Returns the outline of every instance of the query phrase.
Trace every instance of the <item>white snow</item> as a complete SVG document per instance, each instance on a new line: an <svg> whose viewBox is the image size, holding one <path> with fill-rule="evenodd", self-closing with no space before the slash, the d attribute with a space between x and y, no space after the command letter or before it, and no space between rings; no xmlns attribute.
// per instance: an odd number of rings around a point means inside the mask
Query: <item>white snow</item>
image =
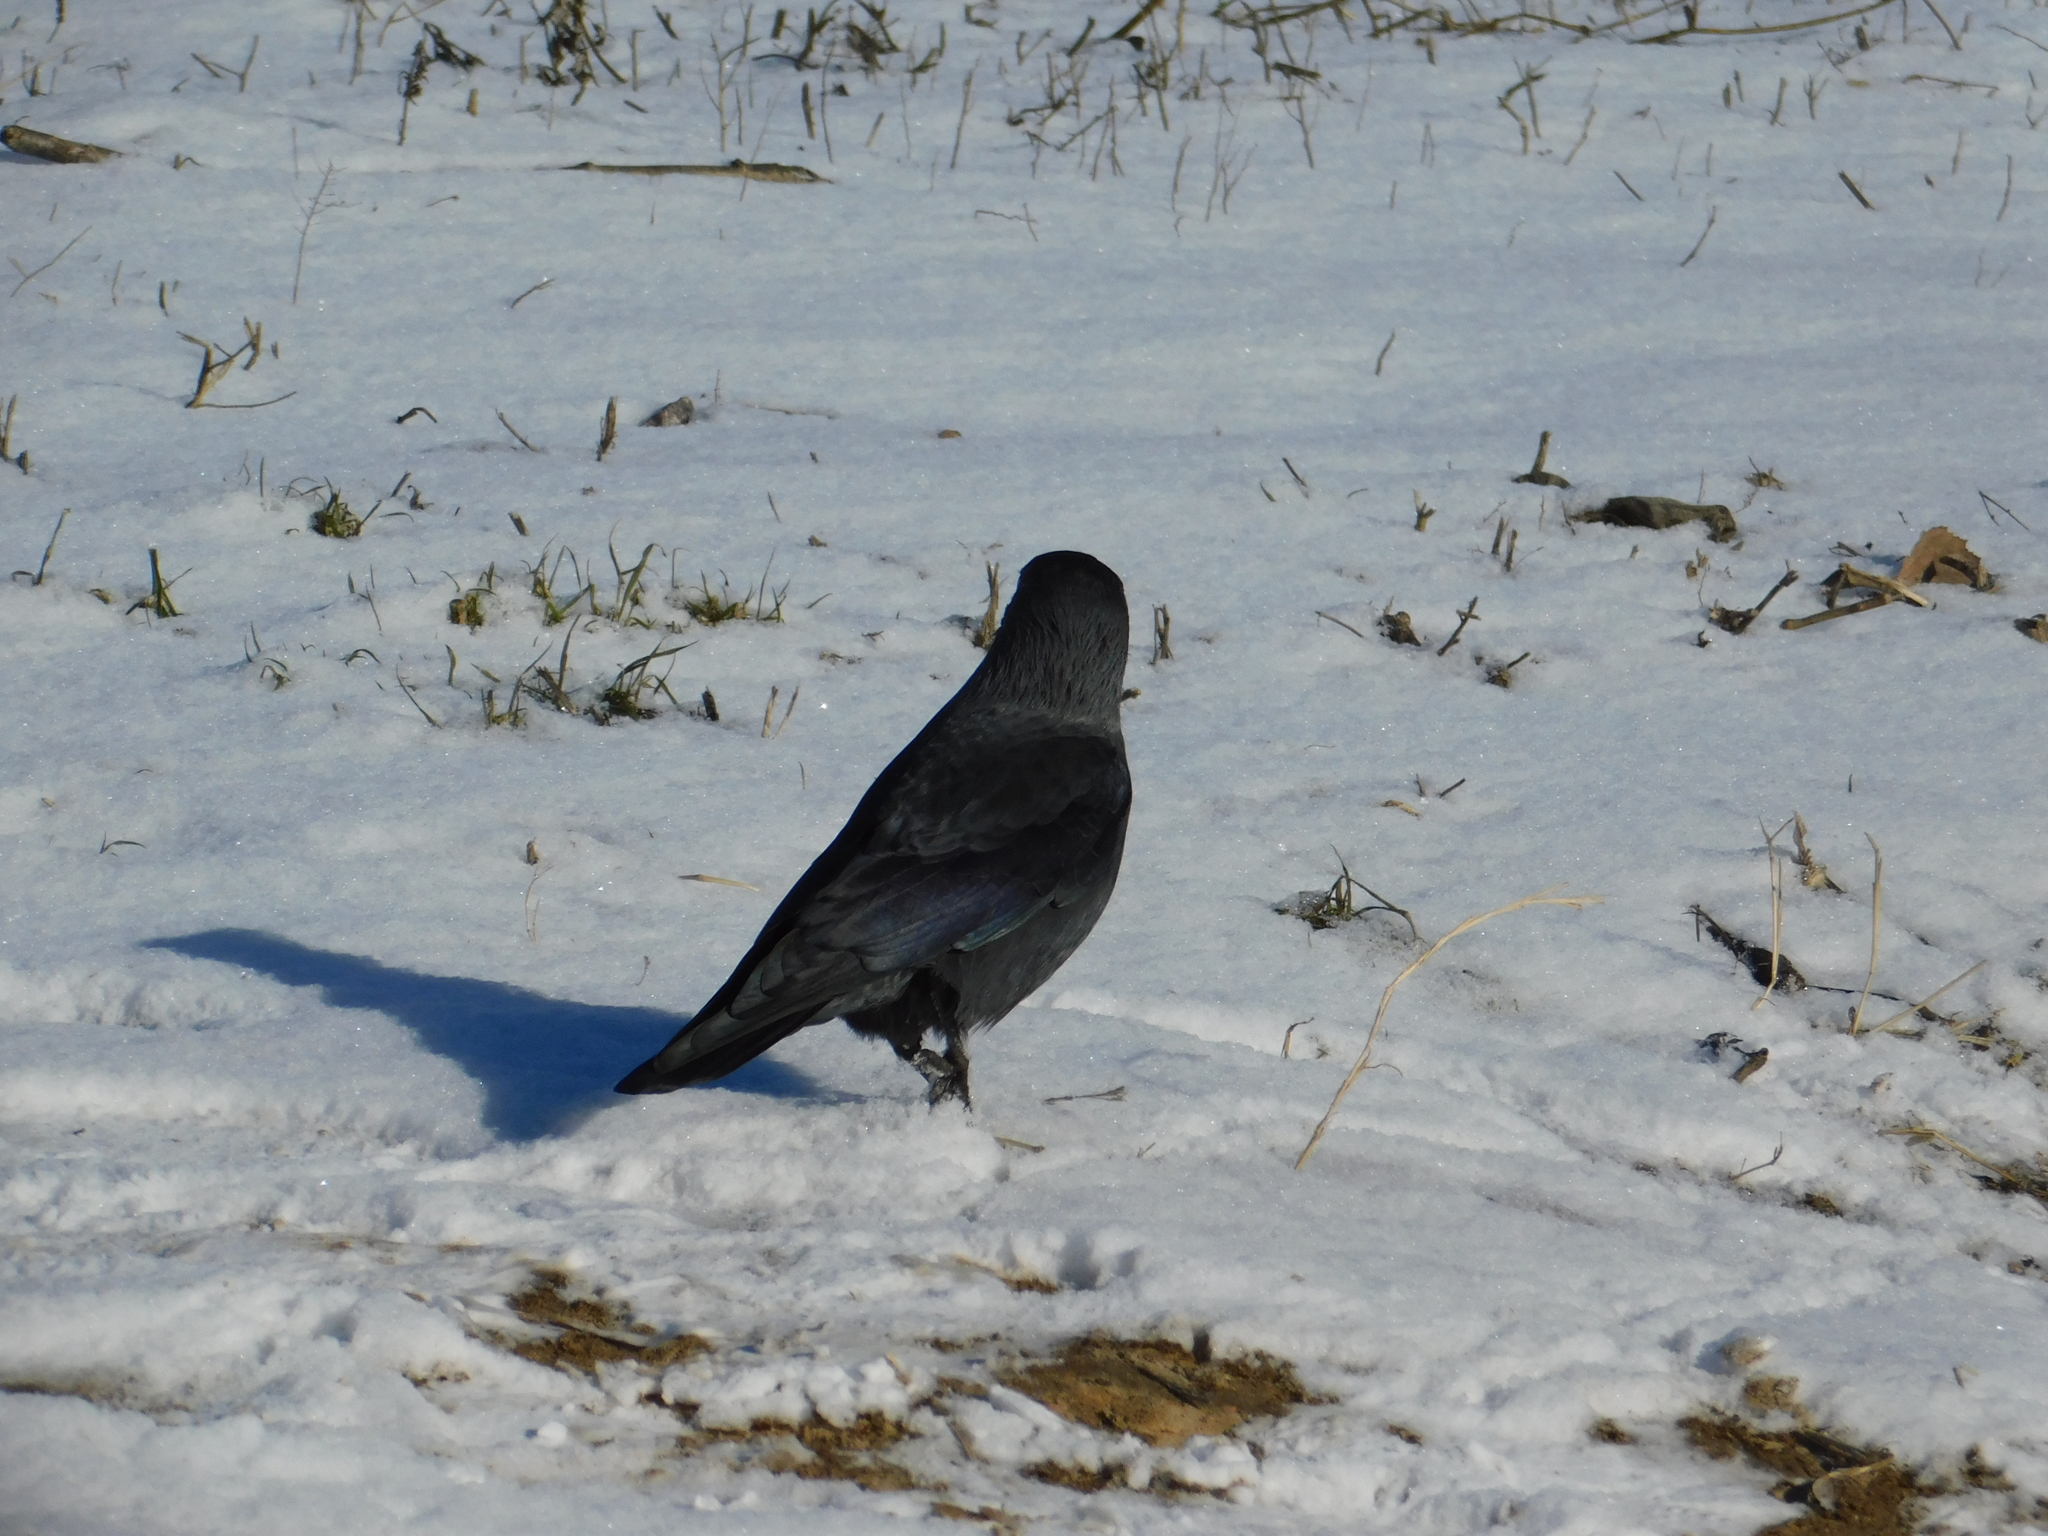
<svg viewBox="0 0 2048 1536"><path fill-rule="evenodd" d="M2014 629L2048 604L2042 14L2011 2L1889 8L1812 30L1641 47L1676 11L1588 40L1529 21L1485 36L1374 28L1356 5L1259 34L1174 5L1115 42L1126 15L1026 0L888 9L899 53L864 72L837 27L800 74L736 7L611 8L613 80L550 91L529 9L372 0L358 8L329 0L178 4L42 0L0 17L0 117L122 153L77 167L0 154L0 402L18 395L1 495L0 1044L0 1529L39 1533L899 1529L946 1501L1072 1531L1741 1532L1794 1516L1762 1472L1692 1450L1675 1421L1741 1399L1723 1344L1756 1335L1819 1424L1913 1467L1948 1530L1996 1529L2048 1510L2048 1208L1912 1126L2048 1179L2046 648ZM977 1043L974 1113L926 1110L915 1074L837 1026L806 1031L714 1088L637 1100L609 1090L710 993L876 772L973 668L985 568L1063 546L1102 556L1130 588L1134 815L1120 888L1094 936L1041 994ZM938 1381L1095 1330L1284 1356L1323 1402L1177 1451L1072 1425L1015 1390L935 1396ZM1396 994L1376 1057L1304 1170L1292 1166L1416 943L1386 912L1317 933L1274 905L1337 877L1339 857L1433 940L1470 914L1556 884L1605 904L1515 913L1455 941ZM704 1353L658 1372L550 1370L501 1347L536 1266ZM911 1428L890 1453L932 1487L886 1493L739 1464L683 1433L878 1414ZM1999 581L1787 633L1843 558L1884 574L1934 524L1964 535ZM1783 948L1813 987L1770 1000L1687 910L1769 943L1765 838L1797 810L1842 893L1786 884ZM601 726L534 693L567 637L575 707L660 643L655 718ZM1741 540L1564 523L1617 493L1733 507ZM574 163L720 162L811 166L829 185L567 173ZM1871 1024L1983 962L1927 1019L1850 1034L1870 955L1872 856L1885 858ZM397 145L401 82L424 18L486 63L433 67ZM1222 1494L1080 1493L1020 1473L1044 1459ZM780 623L692 621L700 589L781 593ZM352 541L310 532L317 483L373 518ZM593 617L650 545L641 626ZM1705 615L1755 602L1790 563L1803 579L1739 637ZM1703 27L1814 19L1816 3L1705 9ZM1744 1084L1697 1043L1724 1030L1770 1057ZM264 338L189 411L203 343L238 347ZM1081 94L1030 139L1049 81L1087 65ZM594 597L548 626L533 568ZM1516 483L1544 430L1568 490ZM1166 53L1171 85L1141 109L1132 68ZM700 407L686 429L634 425L682 394ZM152 547L180 613L146 612ZM1380 637L1386 607L1411 613L1422 649ZM482 629L448 615L492 571ZM1153 607L1171 609L1173 658L1152 663ZM1971 1451L2012 1486L1966 1484Z"/></svg>

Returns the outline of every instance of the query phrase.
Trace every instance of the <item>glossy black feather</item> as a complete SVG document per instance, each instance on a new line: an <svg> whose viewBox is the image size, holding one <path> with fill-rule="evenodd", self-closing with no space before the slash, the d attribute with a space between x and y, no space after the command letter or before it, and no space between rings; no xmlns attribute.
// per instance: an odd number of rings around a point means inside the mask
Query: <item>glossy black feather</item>
<svg viewBox="0 0 2048 1536"><path fill-rule="evenodd" d="M877 778L839 834L789 892L730 977L668 1045L617 1085L622 1093L662 1092L723 1076L802 1027L836 1018L890 1043L927 1076L934 1097L967 1096L966 1034L996 1022L1056 971L1093 928L1115 885L1131 800L1119 715L1129 622L1121 582L1108 568L1084 553L1055 552L1029 562L986 658L961 690ZM947 1041L943 1059L921 1046L928 1030Z"/></svg>

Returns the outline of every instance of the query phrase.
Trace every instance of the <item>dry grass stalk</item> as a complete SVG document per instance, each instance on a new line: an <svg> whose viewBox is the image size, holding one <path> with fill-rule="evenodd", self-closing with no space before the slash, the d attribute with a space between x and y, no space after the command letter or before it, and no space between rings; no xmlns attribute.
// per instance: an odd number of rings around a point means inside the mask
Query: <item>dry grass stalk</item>
<svg viewBox="0 0 2048 1536"><path fill-rule="evenodd" d="M829 184L828 180L801 166L759 162L751 163L735 159L723 164L608 164L584 162L562 168L567 170L645 176L687 175L738 178L747 180L791 184Z"/></svg>
<svg viewBox="0 0 2048 1536"><path fill-rule="evenodd" d="M1829 581L1831 601L1835 592L1847 588L1867 588L1922 608L1930 608L1934 605L1927 599L1900 582L1876 573L1862 571L1844 564Z"/></svg>
<svg viewBox="0 0 2048 1536"><path fill-rule="evenodd" d="M1796 571L1789 569L1753 608L1732 610L1718 604L1711 606L1708 617L1711 623L1731 634L1742 634L1778 594L1797 581Z"/></svg>
<svg viewBox="0 0 2048 1536"><path fill-rule="evenodd" d="M1154 631L1155 649L1152 661L1155 666L1161 661L1173 659L1170 635L1172 622L1169 608L1162 604L1154 607Z"/></svg>
<svg viewBox="0 0 2048 1536"><path fill-rule="evenodd" d="M1529 472L1513 477L1513 483L1542 485L1553 488L1569 488L1570 482L1562 476L1549 471L1545 467L1552 437L1551 431L1545 429L1541 434L1533 465Z"/></svg>
<svg viewBox="0 0 2048 1536"><path fill-rule="evenodd" d="M1872 846L1875 866L1872 899L1872 920L1870 958L1864 987L1851 1022L1851 1036L1860 1035L1862 1015L1868 1000L1878 960L1883 868L1881 849L1867 832L1866 839Z"/></svg>
<svg viewBox="0 0 2048 1536"><path fill-rule="evenodd" d="M1918 1012L1983 968L1989 960L1981 960L1968 969L1927 996L1872 1028L1869 1032L1896 1032L1893 1027L1909 1016Z"/></svg>
<svg viewBox="0 0 2048 1536"><path fill-rule="evenodd" d="M972 643L976 648L986 650L992 642L999 626L1000 612L1000 567L994 563L985 563L989 590L988 600L985 612L972 637Z"/></svg>
<svg viewBox="0 0 2048 1536"><path fill-rule="evenodd" d="M37 568L30 583L31 587L38 587L43 584L48 565L64 526L72 509L68 507L62 510ZM16 577L27 572L15 572Z"/></svg>
<svg viewBox="0 0 2048 1536"><path fill-rule="evenodd" d="M1399 986L1453 939L1497 917L1535 906L1563 906L1578 910L1605 900L1597 895L1555 895L1563 887L1551 887L1464 920L1432 944L1396 976L1383 993L1364 1047L1294 1165L1297 1171L1305 1165L1325 1135L1343 1099L1371 1063L1372 1051L1393 997Z"/></svg>
<svg viewBox="0 0 2048 1536"><path fill-rule="evenodd" d="M312 199L301 206L304 217L297 248L292 296L292 303L296 306L300 295L306 251L312 226L320 214L342 205L339 199L328 197L328 188L335 174L335 166L331 162L324 168L321 180ZM160 304L162 300L162 291L160 287Z"/></svg>
<svg viewBox="0 0 2048 1536"><path fill-rule="evenodd" d="M780 724L774 723L775 708L779 699L779 685L773 686L765 709L761 734L764 740L779 736L789 723L800 697L801 684L794 688Z"/></svg>
<svg viewBox="0 0 2048 1536"><path fill-rule="evenodd" d="M1761 1008L1777 985L1782 947L1783 901L1783 871L1774 839L1785 830L1783 825L1775 832L1765 830L1760 820L1759 827L1766 837L1772 920L1772 932L1768 974L1761 994L1752 1007L1752 1011Z"/></svg>
<svg viewBox="0 0 2048 1536"><path fill-rule="evenodd" d="M179 617L180 613L171 596L171 586L187 572L167 580L162 576L158 549L152 547L148 550L151 574L151 590L149 595L130 606L127 612L132 613L138 610L145 610L160 618Z"/></svg>
<svg viewBox="0 0 2048 1536"><path fill-rule="evenodd" d="M1914 1145L1933 1144L1942 1146L1987 1170L1992 1177L1980 1180L1988 1187L2007 1193L2025 1193L2048 1206L2048 1175L2018 1162L2001 1165L1977 1153L1948 1135L1930 1126L1918 1122L1886 1130L1882 1134L1905 1138Z"/></svg>
<svg viewBox="0 0 2048 1536"><path fill-rule="evenodd" d="M528 451L536 454L544 451L535 445L516 428L502 410L498 410L496 414L501 423L512 436Z"/></svg>
<svg viewBox="0 0 2048 1536"><path fill-rule="evenodd" d="M677 877L681 879L701 883L707 883L737 888L759 893L762 888L743 881L706 873L693 873Z"/></svg>
<svg viewBox="0 0 2048 1536"><path fill-rule="evenodd" d="M203 359L192 396L185 404L186 409L196 409L204 404L208 395L253 343L253 337L233 352L218 353L214 344L189 334L180 332L182 338L203 349Z"/></svg>
<svg viewBox="0 0 2048 1536"><path fill-rule="evenodd" d="M597 460L601 463L615 445L617 433L618 411L617 397L610 397L603 418L597 454Z"/></svg>
<svg viewBox="0 0 2048 1536"><path fill-rule="evenodd" d="M18 395L10 395L4 413L0 413L0 460L13 463L24 473L29 473L29 458L25 449L17 457L11 453L11 435L18 403Z"/></svg>
<svg viewBox="0 0 2048 1536"><path fill-rule="evenodd" d="M1459 643L1463 630L1470 622L1479 617L1477 613L1477 596L1475 595L1470 601L1465 609L1458 611L1459 623L1443 646L1438 649L1436 654L1441 657Z"/></svg>

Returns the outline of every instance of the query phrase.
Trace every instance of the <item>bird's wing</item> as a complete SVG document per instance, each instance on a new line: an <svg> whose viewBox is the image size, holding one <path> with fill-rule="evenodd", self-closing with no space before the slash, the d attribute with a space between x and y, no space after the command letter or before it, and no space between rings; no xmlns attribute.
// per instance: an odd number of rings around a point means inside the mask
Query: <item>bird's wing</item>
<svg viewBox="0 0 2048 1536"><path fill-rule="evenodd" d="M1098 734L1049 732L930 754L894 785L865 844L812 893L727 1006L736 1018L764 1009L780 1012L798 998L834 996L875 975L928 962L951 950L971 950L1011 932L1047 905L1065 902L1097 873L1130 801L1128 776L1119 742Z"/></svg>

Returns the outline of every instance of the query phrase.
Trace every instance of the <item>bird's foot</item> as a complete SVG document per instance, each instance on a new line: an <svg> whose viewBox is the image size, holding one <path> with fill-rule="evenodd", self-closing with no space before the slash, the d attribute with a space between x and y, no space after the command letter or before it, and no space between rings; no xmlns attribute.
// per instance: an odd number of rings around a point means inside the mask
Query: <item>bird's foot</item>
<svg viewBox="0 0 2048 1536"><path fill-rule="evenodd" d="M958 1099L967 1110L972 1108L967 1073L963 1064L956 1064L938 1053L928 1049L919 1049L910 1062L928 1083L927 1100L933 1108L950 1099Z"/></svg>

